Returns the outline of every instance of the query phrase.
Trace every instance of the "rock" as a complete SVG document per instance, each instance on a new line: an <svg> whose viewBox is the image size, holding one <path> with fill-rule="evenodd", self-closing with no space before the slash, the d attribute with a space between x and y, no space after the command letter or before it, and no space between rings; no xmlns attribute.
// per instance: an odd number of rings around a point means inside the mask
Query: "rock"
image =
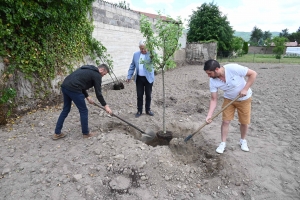
<svg viewBox="0 0 300 200"><path fill-rule="evenodd" d="M90 195L88 196L95 194L95 190L89 185L87 186L86 187L86 195Z"/></svg>
<svg viewBox="0 0 300 200"><path fill-rule="evenodd" d="M2 172L2 175L5 175L10 173L11 171L11 169L9 168L4 168Z"/></svg>
<svg viewBox="0 0 300 200"><path fill-rule="evenodd" d="M231 194L232 192L232 195L237 196L238 196L238 193L236 191L232 190Z"/></svg>
<svg viewBox="0 0 300 200"><path fill-rule="evenodd" d="M118 176L114 178L109 182L109 186L113 192L123 193L127 192L128 188L129 189L131 181L130 180L130 179L123 176Z"/></svg>
<svg viewBox="0 0 300 200"><path fill-rule="evenodd" d="M73 176L73 181L76 182L78 182L81 178L82 180L82 175L81 174L77 174Z"/></svg>
<svg viewBox="0 0 300 200"><path fill-rule="evenodd" d="M94 152L95 155L100 155L101 153L102 152L98 149L95 149Z"/></svg>

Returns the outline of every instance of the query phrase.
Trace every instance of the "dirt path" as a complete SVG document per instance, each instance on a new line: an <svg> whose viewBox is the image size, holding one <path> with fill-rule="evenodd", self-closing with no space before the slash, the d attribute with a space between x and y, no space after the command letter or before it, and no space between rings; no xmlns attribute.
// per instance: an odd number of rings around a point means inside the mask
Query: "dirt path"
<svg viewBox="0 0 300 200"><path fill-rule="evenodd" d="M232 122L227 143L227 149L224 154L218 155L215 150L220 141L220 130L221 116L217 117L211 124L205 127L188 142L184 144L183 139L194 131L204 122L208 110L209 96L208 79L201 66L185 66L166 72L166 112L167 130L172 131L174 137L169 146L149 146L140 141L140 133L116 118L109 116L95 106L89 105L89 125L91 130L98 133L96 138L82 139L78 110L74 106L65 122L63 130L69 134L66 138L56 141L50 140L56 121L61 110L61 105L31 112L17 119L15 123L0 128L0 145L1 149L0 164L0 181L1 199L52 199L56 200L63 199L81 200L86 199L144 199L238 199L256 200L261 199L300 199L300 136L299 113L300 97L298 91L300 87L300 80L296 74L300 65L264 64L244 64L258 72L258 78L252 88L254 93L253 99L252 123L247 137L250 153L241 152L238 142L240 138L238 120ZM134 116L136 109L135 83L125 84L125 90L116 91L104 88L103 92L106 100L115 114L129 121L143 130L152 130L156 132L162 130L162 91L161 74L157 74L153 90L152 109L156 116L152 117L143 114L138 120ZM218 110L222 100L220 92Z"/></svg>

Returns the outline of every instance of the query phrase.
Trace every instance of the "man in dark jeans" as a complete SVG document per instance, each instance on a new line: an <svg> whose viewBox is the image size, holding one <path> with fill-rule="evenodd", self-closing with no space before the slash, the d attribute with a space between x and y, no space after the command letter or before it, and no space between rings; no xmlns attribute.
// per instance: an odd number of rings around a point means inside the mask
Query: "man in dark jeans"
<svg viewBox="0 0 300 200"><path fill-rule="evenodd" d="M128 71L127 82L131 82L130 81L135 71L136 93L137 91L137 110L138 110L135 116L137 118L141 116L143 108L143 98L145 92L146 98L145 106L146 114L153 116L154 114L151 110L151 98L152 88L154 80L154 70L153 66L151 62L150 54L147 50L145 45L147 41L143 40L139 42L139 45L140 51L135 52L133 56L132 62L130 66Z"/></svg>
<svg viewBox="0 0 300 200"><path fill-rule="evenodd" d="M55 140L62 138L66 136L66 134L61 132L65 118L67 117L70 111L72 102L73 101L78 109L80 114L80 118L83 136L85 138L93 137L96 133L90 133L88 126L88 110L85 102L85 98L90 104L94 103L93 99L89 96L86 90L92 87L94 87L97 99L105 109L107 113L112 114L112 111L106 103L102 95L101 90L102 77L108 73L109 73L109 67L105 64L96 67L92 65L86 65L81 67L66 77L63 82L61 86L63 97L64 102L63 109L58 119L55 130L55 134L51 138Z"/></svg>

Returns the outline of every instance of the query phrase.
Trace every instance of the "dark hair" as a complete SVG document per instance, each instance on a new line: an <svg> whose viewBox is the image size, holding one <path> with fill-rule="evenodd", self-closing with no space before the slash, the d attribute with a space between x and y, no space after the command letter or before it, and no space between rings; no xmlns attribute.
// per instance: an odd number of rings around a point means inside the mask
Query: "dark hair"
<svg viewBox="0 0 300 200"><path fill-rule="evenodd" d="M107 72L108 73L110 73L110 69L109 69L108 65L104 64L102 64L98 66L99 70L100 68L104 68Z"/></svg>
<svg viewBox="0 0 300 200"><path fill-rule="evenodd" d="M216 68L220 68L220 64L215 60L211 59L209 60L207 60L204 64L204 71L215 71Z"/></svg>

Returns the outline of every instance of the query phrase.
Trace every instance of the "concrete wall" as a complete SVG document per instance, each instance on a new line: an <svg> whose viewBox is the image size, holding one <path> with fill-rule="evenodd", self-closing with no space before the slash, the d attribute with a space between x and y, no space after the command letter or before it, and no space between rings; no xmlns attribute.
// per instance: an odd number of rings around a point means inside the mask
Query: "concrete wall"
<svg viewBox="0 0 300 200"><path fill-rule="evenodd" d="M100 41L107 48L107 52L112 56L114 65L113 70L117 77L124 78L127 76L128 69L132 60L133 52L139 51L138 42L143 39L143 37L140 31L140 19L141 15L137 12L123 9L113 4L99 0L98 0L93 3L93 16L95 28L93 33L93 37ZM178 40L181 45L181 49L177 52L175 52L174 58L175 62L179 65L184 65L185 57L183 52L186 45L186 33L183 33L182 37ZM105 76L102 82L110 82L111 80L110 76ZM153 23L155 23L156 20L152 18L147 19ZM163 53L158 51L157 51L158 54Z"/></svg>
<svg viewBox="0 0 300 200"><path fill-rule="evenodd" d="M144 38L140 32L140 22L139 24L140 14L133 11L123 9L112 4L98 0L93 3L93 16L95 28L93 33L93 37L100 41L107 49L107 51L111 56L113 60L113 70L117 77L125 77L132 59L133 53L139 50L138 45L139 41ZM112 79L108 76L105 76L103 80L104 82L108 82Z"/></svg>

